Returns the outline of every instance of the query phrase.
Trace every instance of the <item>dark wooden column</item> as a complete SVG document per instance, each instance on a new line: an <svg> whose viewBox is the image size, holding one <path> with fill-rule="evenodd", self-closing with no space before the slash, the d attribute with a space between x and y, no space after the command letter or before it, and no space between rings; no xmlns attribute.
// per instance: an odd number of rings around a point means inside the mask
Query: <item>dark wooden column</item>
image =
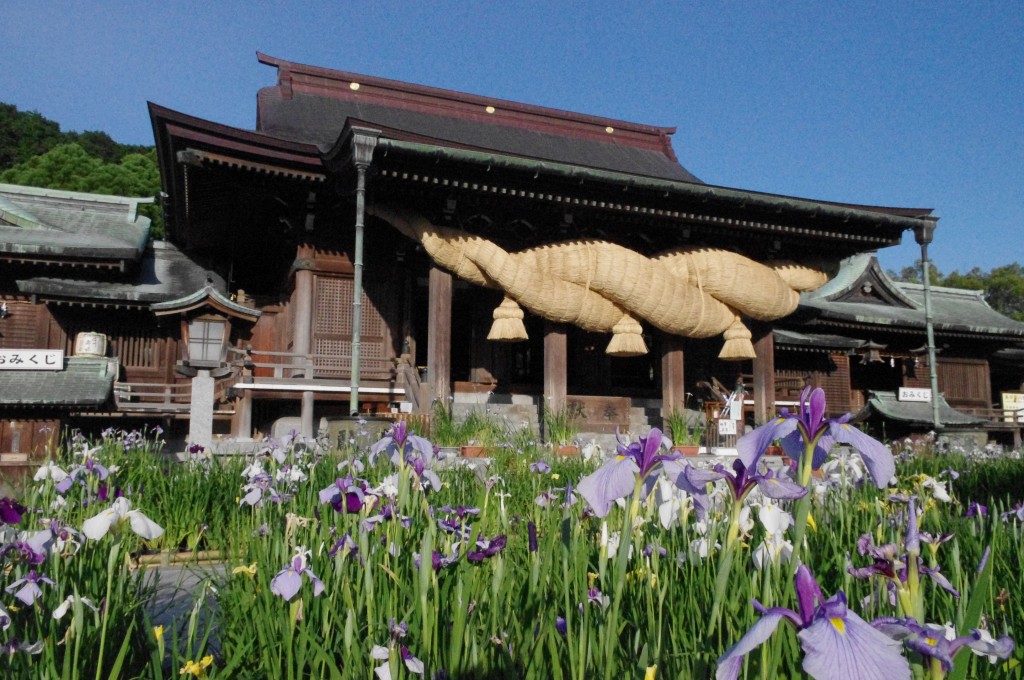
<svg viewBox="0 0 1024 680"><path fill-rule="evenodd" d="M544 355L544 406L553 410L564 408L567 394L567 336L565 326L557 323L545 322Z"/></svg>
<svg viewBox="0 0 1024 680"><path fill-rule="evenodd" d="M439 400L446 405L451 394L451 339L452 277L450 273L433 265L429 274L428 305L428 334L427 349L428 381L431 399Z"/></svg>
<svg viewBox="0 0 1024 680"><path fill-rule="evenodd" d="M753 344L756 356L753 360L753 396L755 404L755 422L762 425L775 415L775 376L774 353L774 340L772 332L769 330Z"/></svg>
<svg viewBox="0 0 1024 680"><path fill-rule="evenodd" d="M661 337L661 365L662 387L662 415L663 419L676 408L681 410L685 407L684 358L684 341L682 337L665 333Z"/></svg>

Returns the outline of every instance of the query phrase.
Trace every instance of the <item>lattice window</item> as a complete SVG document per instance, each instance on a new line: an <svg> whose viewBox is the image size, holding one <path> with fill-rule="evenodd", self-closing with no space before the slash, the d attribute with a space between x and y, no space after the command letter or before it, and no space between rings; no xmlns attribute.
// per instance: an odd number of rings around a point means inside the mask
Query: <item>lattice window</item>
<svg viewBox="0 0 1024 680"><path fill-rule="evenodd" d="M351 370L353 281L349 278L317 276L315 282L315 300L313 348L315 354L332 356L318 359L314 362L316 375L323 377L349 377ZM390 378L392 369L391 360L390 335L383 311L369 299L365 287L362 295L361 342L361 375L367 378ZM387 300L387 295L381 290L378 299ZM373 287L374 283L370 280L366 286Z"/></svg>

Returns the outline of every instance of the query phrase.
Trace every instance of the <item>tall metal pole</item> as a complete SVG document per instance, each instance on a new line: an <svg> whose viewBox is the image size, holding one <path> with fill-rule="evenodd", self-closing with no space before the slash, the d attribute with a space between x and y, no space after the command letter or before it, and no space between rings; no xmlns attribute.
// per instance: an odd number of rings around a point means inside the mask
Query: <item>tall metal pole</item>
<svg viewBox="0 0 1024 680"><path fill-rule="evenodd" d="M925 317L930 380L932 415L934 429L937 433L941 426L939 411L939 397L936 358L930 286L930 272L927 248L932 240L936 225L934 219L928 218L923 218L922 224L914 229L915 239L921 248Z"/></svg>
<svg viewBox="0 0 1024 680"><path fill-rule="evenodd" d="M357 163L356 207L353 292L350 399L350 415L357 415L359 411L359 390L360 384L362 295L364 232L365 190L365 178L366 168L364 164Z"/></svg>
<svg viewBox="0 0 1024 680"><path fill-rule="evenodd" d="M353 259L354 274L353 279L352 340L350 392L350 415L357 415L359 411L359 398L361 351L361 336L363 260L366 180L366 172L369 167L376 144L379 132L352 128L351 144L354 164L357 172L355 228L355 239Z"/></svg>

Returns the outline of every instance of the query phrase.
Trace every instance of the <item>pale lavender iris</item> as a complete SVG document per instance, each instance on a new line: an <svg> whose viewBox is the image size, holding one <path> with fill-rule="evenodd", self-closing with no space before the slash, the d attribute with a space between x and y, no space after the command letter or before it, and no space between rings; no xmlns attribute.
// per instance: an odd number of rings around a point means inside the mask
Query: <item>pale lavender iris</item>
<svg viewBox="0 0 1024 680"><path fill-rule="evenodd" d="M807 565L801 565L794 576L799 612L780 607L766 608L754 599L753 604L762 617L742 638L719 659L716 680L737 680L746 655L768 640L781 622L790 623L798 632L798 637L804 653L803 670L814 680L909 680L911 674L908 662L901 654L900 644L874 627L847 608L845 595L841 590L827 600Z"/></svg>
<svg viewBox="0 0 1024 680"><path fill-rule="evenodd" d="M302 584L302 574L306 575L314 585L314 596L318 596L324 591L324 584L307 565L311 552L302 547L298 547L290 563L272 579L270 588L272 593L281 597L286 601L290 601L298 592Z"/></svg>
<svg viewBox="0 0 1024 680"><path fill-rule="evenodd" d="M28 606L32 606L37 598L42 595L42 591L38 584L43 583L51 586L56 584L49 578L41 573L37 573L34 569L29 571L25 577L17 580L12 583L5 589L7 593L12 593L15 597Z"/></svg>
<svg viewBox="0 0 1024 680"><path fill-rule="evenodd" d="M640 437L639 441L626 444L619 439L616 457L608 461L593 473L583 478L577 486L578 492L592 507L596 516L603 517L609 512L613 503L632 494L640 482L644 485L644 497L649 494L657 480L657 473L663 469L675 483L682 474L683 466L679 461L681 453L662 452L663 434L658 428L652 428L647 437Z"/></svg>
<svg viewBox="0 0 1024 680"><path fill-rule="evenodd" d="M372 465L379 454L386 453L394 465L398 465L409 456L418 454L428 465L434 458L434 448L432 443L423 437L418 436L407 430L406 422L399 422L394 424L388 434L371 446L370 453L370 461Z"/></svg>
<svg viewBox="0 0 1024 680"><path fill-rule="evenodd" d="M820 388L806 387L801 396L798 414L790 413L783 408L780 415L742 437L737 443L739 457L747 468L756 469L758 461L772 441L780 440L787 455L800 461L810 454L810 460L801 466L809 479L810 471L820 469L833 445L840 443L849 445L859 452L872 479L878 488L885 488L895 473L895 464L890 448L849 424L851 413L836 419L825 419L826 405L825 392ZM801 479L805 486L808 479Z"/></svg>

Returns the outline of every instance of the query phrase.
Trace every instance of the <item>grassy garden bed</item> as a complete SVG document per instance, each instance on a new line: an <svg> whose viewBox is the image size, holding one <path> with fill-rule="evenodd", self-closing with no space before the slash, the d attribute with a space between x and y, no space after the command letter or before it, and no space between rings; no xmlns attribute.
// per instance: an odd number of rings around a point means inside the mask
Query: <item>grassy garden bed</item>
<svg viewBox="0 0 1024 680"><path fill-rule="evenodd" d="M315 443L271 442L259 455L171 462L159 455L159 438L112 431L100 442L70 441L46 473L74 473L73 484L41 476L6 504L0 621L4 677L103 678L714 678L719 658L763 618L750 602L798 610L791 552L798 501L771 500L754 491L737 504L723 481L711 485L703 518L697 496L682 491L662 474L648 497L643 483L599 518L581 495L579 484L605 461L557 458L520 435L515 447L500 447L485 476L453 461L433 461L414 437L325 451ZM799 554L827 597L840 590L862 619L920 617L968 636L973 628L1018 639L1024 626L1022 520L1016 505L1024 499L1024 461L939 455L928 449L900 453L895 485L879 491L863 475L857 455L833 460L810 486L806 534ZM183 551L221 557L225 574L195 589L196 606L176 624L156 629L146 617L147 570L158 568L146 554ZM949 589L931 578L858 578L856 571L876 564L877 554L863 551L865 535L875 547L892 543L907 564L909 497L914 496L919 531L950 539L920 548L921 573L939 566ZM796 626L784 625L746 658L743 678L801 677L805 653ZM919 677L1020 678L1020 650L993 663L964 646L949 669L907 648L902 652ZM93 540L78 533L102 514L109 531ZM778 529L778 512L790 512L789 528ZM913 579L919 604L903 599ZM38 534L53 527L47 542Z"/></svg>

